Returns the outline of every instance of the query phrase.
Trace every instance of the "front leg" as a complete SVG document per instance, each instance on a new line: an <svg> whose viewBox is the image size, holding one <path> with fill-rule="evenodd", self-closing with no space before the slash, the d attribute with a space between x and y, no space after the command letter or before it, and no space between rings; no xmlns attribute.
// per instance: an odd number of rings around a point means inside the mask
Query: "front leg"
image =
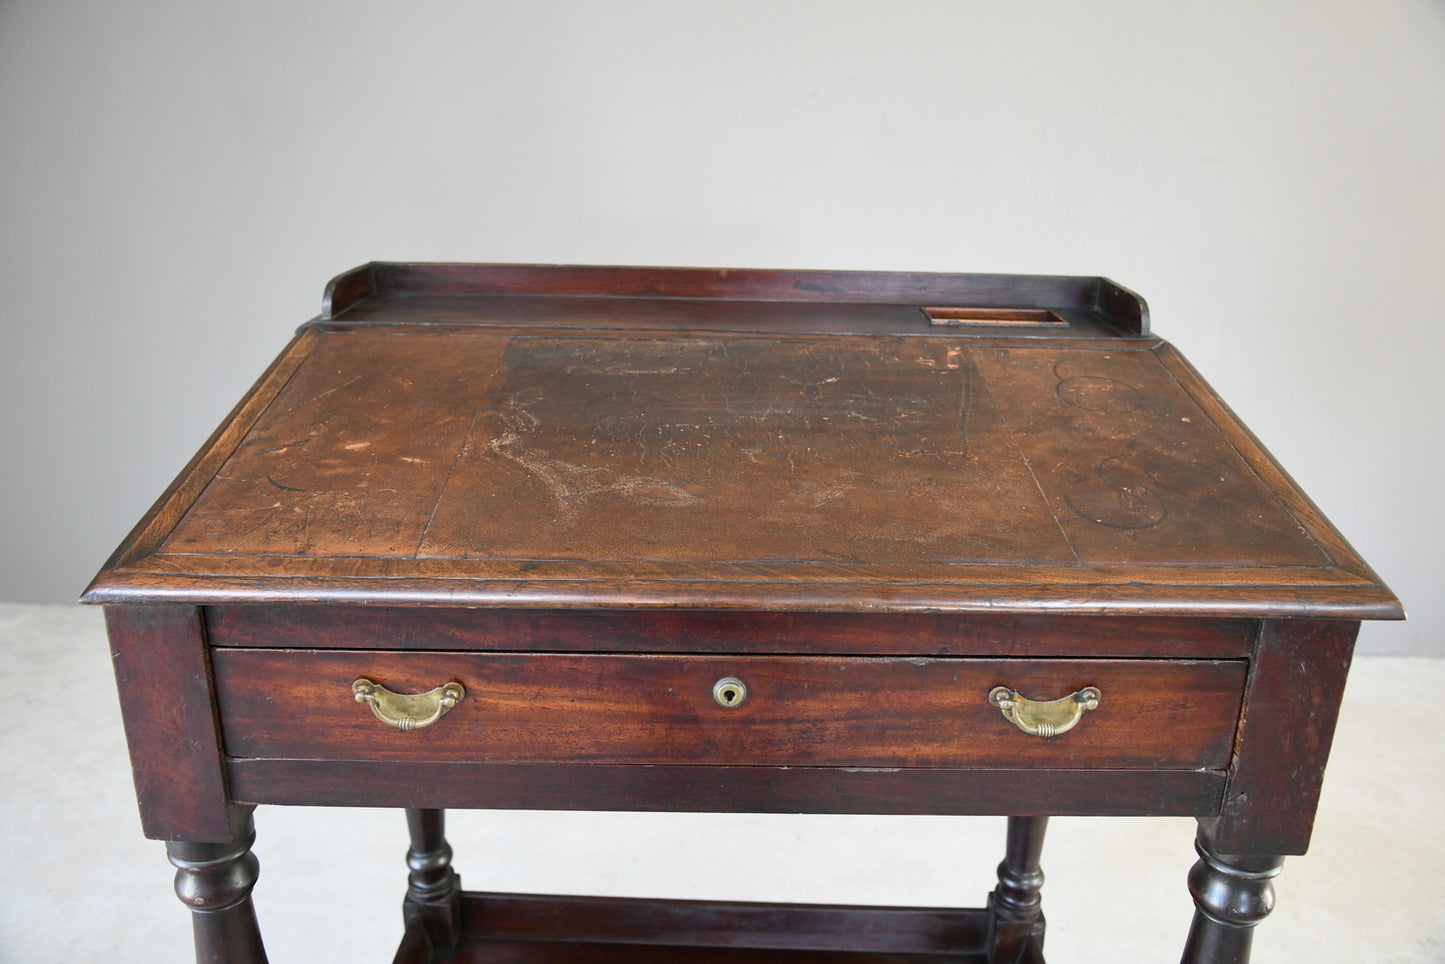
<svg viewBox="0 0 1445 964"><path fill-rule="evenodd" d="M1273 879L1279 872L1284 861L1282 856L1224 856L1217 852L1215 840L1218 820L1200 820L1196 848L1200 858L1189 873L1188 882L1196 910L1180 964L1245 964L1249 961L1254 928L1274 907Z"/></svg>
<svg viewBox="0 0 1445 964"><path fill-rule="evenodd" d="M459 876L451 866L452 850L445 838L445 811L438 809L408 809L406 813L411 841L407 856L409 870L408 890L404 905L404 917L409 929L414 923L419 925L433 956L455 950L460 931L460 906L461 888Z"/></svg>
<svg viewBox="0 0 1445 964"><path fill-rule="evenodd" d="M989 899L991 937L989 961L999 964L1016 964L1041 960L1044 926L1040 895L1044 877L1040 867L1041 854L1049 818L1044 816L1008 817L1005 857L997 868L998 884Z"/></svg>
<svg viewBox="0 0 1445 964"><path fill-rule="evenodd" d="M168 858L176 868L175 889L178 897L191 909L197 964L266 964L267 959L250 895L259 875L259 862L250 849L254 841L253 808L232 806L230 815L232 830L231 839L224 843L166 842Z"/></svg>

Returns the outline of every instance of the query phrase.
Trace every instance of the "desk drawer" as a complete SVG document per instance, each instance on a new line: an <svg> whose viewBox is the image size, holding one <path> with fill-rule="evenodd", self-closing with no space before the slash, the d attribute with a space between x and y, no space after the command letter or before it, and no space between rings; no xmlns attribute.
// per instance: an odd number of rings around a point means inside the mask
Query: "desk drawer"
<svg viewBox="0 0 1445 964"><path fill-rule="evenodd" d="M504 654L229 649L212 653L225 750L233 758L519 763L573 763L884 767L1011 767L1223 769L1230 760L1245 679L1244 661L1063 660ZM1091 685L1100 691L1099 705L1067 732L1050 738L1025 734L988 701L997 685L1037 698L1061 698ZM421 693L454 681L466 690L459 703L431 726L405 731L386 725L353 698L353 682L361 677L401 694ZM719 679L741 680L747 696L726 707L713 694Z"/></svg>

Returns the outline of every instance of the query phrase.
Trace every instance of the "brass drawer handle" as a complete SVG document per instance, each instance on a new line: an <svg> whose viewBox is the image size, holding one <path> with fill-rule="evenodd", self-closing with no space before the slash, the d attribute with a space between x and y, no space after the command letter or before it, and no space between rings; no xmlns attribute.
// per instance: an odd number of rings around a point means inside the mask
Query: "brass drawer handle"
<svg viewBox="0 0 1445 964"><path fill-rule="evenodd" d="M1098 708L1101 697L1100 689L1092 686L1086 687L1066 697L1054 700L1038 701L1028 699L1006 686L996 686L988 694L988 701L1000 709L1004 718L1015 724L1019 729L1028 734L1048 738L1067 732L1077 724L1085 711Z"/></svg>
<svg viewBox="0 0 1445 964"><path fill-rule="evenodd" d="M378 720L403 731L408 731L432 725L455 706L466 694L462 685L456 682L449 682L425 693L409 695L395 693L364 677L351 684L356 703L367 703Z"/></svg>

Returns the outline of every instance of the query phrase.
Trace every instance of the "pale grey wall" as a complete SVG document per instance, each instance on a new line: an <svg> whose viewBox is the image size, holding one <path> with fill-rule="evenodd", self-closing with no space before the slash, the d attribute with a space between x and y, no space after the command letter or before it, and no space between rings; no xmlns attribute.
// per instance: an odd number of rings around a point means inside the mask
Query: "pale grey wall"
<svg viewBox="0 0 1445 964"><path fill-rule="evenodd" d="M1105 273L1149 297L1157 327L1200 367L1409 605L1412 622L1367 627L1364 646L1375 651L1445 653L1445 612L1431 550L1443 535L1439 288L1445 276L1445 9L1437 0L1176 3L756 2L81 3L0 1L0 520L0 599L69 600L298 324L315 312L327 277L370 258Z"/></svg>

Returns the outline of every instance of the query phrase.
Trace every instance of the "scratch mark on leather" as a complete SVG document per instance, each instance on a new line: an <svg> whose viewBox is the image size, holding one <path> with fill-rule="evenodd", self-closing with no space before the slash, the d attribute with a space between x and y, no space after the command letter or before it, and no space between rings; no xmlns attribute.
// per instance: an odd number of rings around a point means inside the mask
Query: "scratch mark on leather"
<svg viewBox="0 0 1445 964"><path fill-rule="evenodd" d="M625 475L608 468L581 465L528 452L517 447L523 442L520 434L505 429L502 434L488 443L488 447L497 455L514 463L544 484L558 504L559 510L569 521L575 519L578 511L573 502L607 494L614 494L641 505L662 506L678 506L696 504L698 498L675 484L653 477Z"/></svg>
<svg viewBox="0 0 1445 964"><path fill-rule="evenodd" d="M361 380L362 376L357 375L334 387L293 405L282 414L288 414L302 408L312 404L327 396L343 389Z"/></svg>
<svg viewBox="0 0 1445 964"><path fill-rule="evenodd" d="M508 399L502 412L490 413L486 416L501 421L501 431L486 444L494 454L515 464L542 483L555 501L561 518L568 522L575 521L579 513L577 502L605 495L615 495L642 506L674 507L697 504L698 498L677 484L650 476L624 474L608 467L583 465L528 450L525 436L540 426L540 421L526 407L528 399L523 395L514 395Z"/></svg>
<svg viewBox="0 0 1445 964"><path fill-rule="evenodd" d="M262 449L261 454L273 454L283 452L293 448L299 448L308 444L313 439L309 437L290 442L280 444Z"/></svg>

